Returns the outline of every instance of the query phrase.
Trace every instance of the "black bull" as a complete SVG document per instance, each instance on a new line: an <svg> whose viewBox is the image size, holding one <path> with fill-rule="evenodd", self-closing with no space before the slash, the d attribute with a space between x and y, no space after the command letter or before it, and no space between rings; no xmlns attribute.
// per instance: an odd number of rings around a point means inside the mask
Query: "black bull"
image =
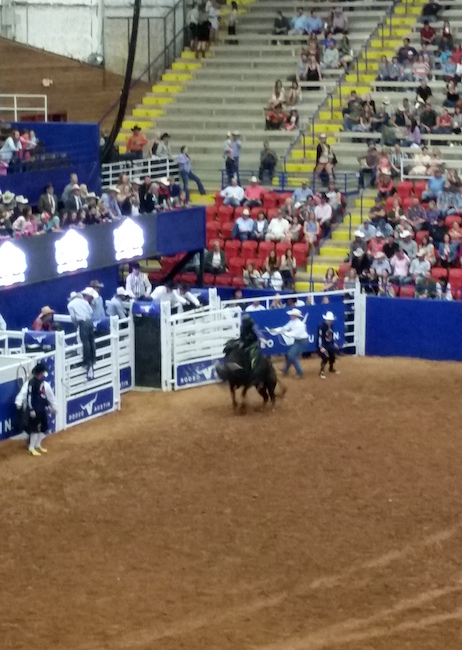
<svg viewBox="0 0 462 650"><path fill-rule="evenodd" d="M264 406L270 400L274 409L276 397L283 397L286 392L285 388L277 377L276 372L269 358L259 355L254 367L251 366L248 353L239 345L239 341L229 341L224 350L225 356L224 360L216 364L216 373L221 380L229 383L232 399L233 407L237 408L236 389L242 388L242 405L244 409L246 394L249 388L255 387L264 400ZM282 392L276 396L276 388L279 383Z"/></svg>

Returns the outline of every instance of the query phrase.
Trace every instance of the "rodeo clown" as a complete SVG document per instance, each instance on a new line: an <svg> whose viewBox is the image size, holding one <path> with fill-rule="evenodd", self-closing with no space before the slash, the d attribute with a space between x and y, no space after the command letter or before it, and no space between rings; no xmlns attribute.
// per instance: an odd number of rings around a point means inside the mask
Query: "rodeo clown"
<svg viewBox="0 0 462 650"><path fill-rule="evenodd" d="M319 326L318 331L317 343L318 353L321 358L321 365L319 375L321 379L325 379L326 377L324 370L327 363L329 363L329 372L336 374L340 374L334 367L336 359L336 350L338 350L338 346L334 341L334 336L333 323L335 319L335 316L332 311L329 311L323 315L323 323Z"/></svg>
<svg viewBox="0 0 462 650"><path fill-rule="evenodd" d="M42 446L42 442L48 429L48 425L47 410L55 414L57 405L55 396L50 385L45 379L47 375L46 367L43 363L39 363L32 369L32 377L22 387L16 398L15 403L18 410L23 410L26 417L26 430L29 435L29 440L28 451L33 456L39 456L43 453L47 453L47 449Z"/></svg>
<svg viewBox="0 0 462 650"><path fill-rule="evenodd" d="M288 323L282 327L276 328L270 331L271 334L282 333L286 334L288 338L293 340L285 357L285 365L281 372L286 376L292 364L293 365L298 377L302 378L304 374L300 363L299 358L305 350L308 339L308 335L304 317L301 311L297 308L293 308L286 313L290 318Z"/></svg>

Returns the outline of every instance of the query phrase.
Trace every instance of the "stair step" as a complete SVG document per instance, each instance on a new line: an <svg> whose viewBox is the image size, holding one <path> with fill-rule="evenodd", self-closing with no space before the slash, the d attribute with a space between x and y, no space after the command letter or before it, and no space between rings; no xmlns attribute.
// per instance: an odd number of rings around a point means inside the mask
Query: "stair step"
<svg viewBox="0 0 462 650"><path fill-rule="evenodd" d="M142 103L146 105L162 105L172 103L175 101L173 97L167 97L169 96L161 97L150 95L145 95L142 100Z"/></svg>
<svg viewBox="0 0 462 650"><path fill-rule="evenodd" d="M165 111L161 109L148 108L140 107L136 107L133 111L133 115L139 117L160 117L164 115Z"/></svg>
<svg viewBox="0 0 462 650"><path fill-rule="evenodd" d="M183 50L181 54L181 59L190 60L194 60L196 59L195 52L188 50ZM212 56L211 52L207 52L206 54L206 58L210 58Z"/></svg>
<svg viewBox="0 0 462 650"><path fill-rule="evenodd" d="M194 70L192 71L198 70L203 67L203 64L199 62L193 62L185 60L178 60L180 61L173 62L172 67L173 70Z"/></svg>
<svg viewBox="0 0 462 650"><path fill-rule="evenodd" d="M349 251L349 247L343 246L339 246L337 247L330 245L334 242L329 242L329 244L324 244L320 249L319 253L320 257L324 258L325 257L334 258L338 257L340 262L348 255Z"/></svg>
<svg viewBox="0 0 462 650"><path fill-rule="evenodd" d="M175 85L171 84L165 85L160 84L156 84L152 86L152 92L155 93L170 93L175 94L183 91L185 86L181 85Z"/></svg>
<svg viewBox="0 0 462 650"><path fill-rule="evenodd" d="M167 72L162 75L162 81L171 82L182 82L190 80L194 78L194 74L186 73Z"/></svg>

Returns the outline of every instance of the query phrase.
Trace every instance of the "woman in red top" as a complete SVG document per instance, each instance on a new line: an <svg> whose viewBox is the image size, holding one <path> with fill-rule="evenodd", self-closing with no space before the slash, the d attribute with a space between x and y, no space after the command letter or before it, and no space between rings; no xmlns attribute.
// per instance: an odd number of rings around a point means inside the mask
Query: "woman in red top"
<svg viewBox="0 0 462 650"><path fill-rule="evenodd" d="M448 108L443 108L442 115L437 118L436 131L437 133L446 134L452 134L452 117L449 113Z"/></svg>
<svg viewBox="0 0 462 650"><path fill-rule="evenodd" d="M133 157L141 159L143 156L143 150L148 142L146 138L142 132L139 126L135 125L132 129L132 135L128 139L126 145L127 152L132 154Z"/></svg>
<svg viewBox="0 0 462 650"><path fill-rule="evenodd" d="M386 170L379 175L377 186L378 192L380 198L385 199L391 196L395 193L393 182L390 171Z"/></svg>
<svg viewBox="0 0 462 650"><path fill-rule="evenodd" d="M457 66L458 65L462 62L462 46L459 42L456 46L452 53L452 57L454 62Z"/></svg>

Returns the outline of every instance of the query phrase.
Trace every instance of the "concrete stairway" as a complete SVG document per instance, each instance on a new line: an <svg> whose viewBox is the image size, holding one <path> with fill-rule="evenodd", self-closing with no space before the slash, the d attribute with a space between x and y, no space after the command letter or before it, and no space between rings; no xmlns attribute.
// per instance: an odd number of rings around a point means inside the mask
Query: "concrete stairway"
<svg viewBox="0 0 462 650"><path fill-rule="evenodd" d="M292 1L259 0L241 7L236 45L228 45L224 29L220 33L220 42L205 60L196 61L192 52L184 51L182 56L144 98L125 122L119 141L124 142L135 122L144 128L149 137L166 130L171 134L173 150L178 151L181 145L187 144L195 170L209 191L217 190L221 183L221 170L223 166L222 148L227 130L238 130L242 133L243 148L240 165L242 169L257 170L263 141L267 138L281 159L296 138L296 134L288 132L268 132L264 130L264 108L277 78L284 80L296 71L301 44L307 38L295 37L287 38L285 43L272 45L271 31L276 8L280 8L288 17L294 14L296 3ZM347 6L355 10L348 12L352 48L357 50L377 24L377 10L384 12L392 3L380 0L374 6L374 11L364 0L356 0ZM303 93L303 101L299 108L301 128L306 128L328 92L334 92L341 74L339 70L327 70L318 90L306 88ZM326 17L330 8L323 9L320 13Z"/></svg>

